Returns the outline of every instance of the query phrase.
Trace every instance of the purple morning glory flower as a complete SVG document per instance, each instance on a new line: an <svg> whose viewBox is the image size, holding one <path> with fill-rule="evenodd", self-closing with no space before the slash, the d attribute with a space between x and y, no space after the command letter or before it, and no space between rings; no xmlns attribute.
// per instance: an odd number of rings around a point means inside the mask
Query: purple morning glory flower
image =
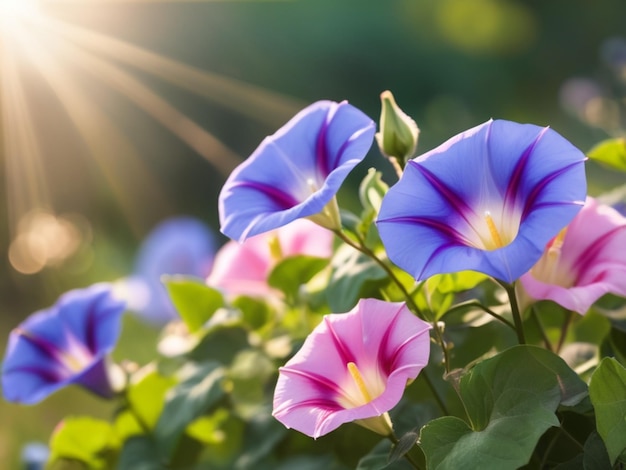
<svg viewBox="0 0 626 470"><path fill-rule="evenodd" d="M51 308L34 313L11 332L2 368L2 385L4 397L9 401L30 404L39 402L57 390L69 384L78 384L103 397L112 397L114 393L106 362L107 355L114 347L119 336L121 316L125 308L124 304L112 296L110 286L103 284L97 284L87 288L70 291L61 296Z"/></svg>
<svg viewBox="0 0 626 470"><path fill-rule="evenodd" d="M528 271L540 257L547 242L572 220L584 204L586 193L584 166L585 156L555 131L533 125L500 120L491 120L453 138L426 154L409 161L399 182L390 189L383 200L377 224L390 260L420 280L436 274L470 270L482 272L503 281L512 282Z"/></svg>
<svg viewBox="0 0 626 470"><path fill-rule="evenodd" d="M179 317L161 281L161 276L165 274L179 274L195 276L204 279L211 271L215 248L214 234L201 220L186 216L182 216L165 220L155 227L146 238L140 247L133 276L126 280L126 288L129 292L129 307L140 314L143 318L160 326Z"/></svg>
<svg viewBox="0 0 626 470"><path fill-rule="evenodd" d="M374 299L362 299L353 310L347 313L327 315L306 339L301 349L281 369L274 396L273 415L284 425L316 438L332 431L344 423L354 422L383 435L389 435L392 429L387 412L400 401L408 381L415 379L428 362L430 349L429 324L421 320L411 313L404 303L392 303Z"/></svg>
<svg viewBox="0 0 626 470"><path fill-rule="evenodd" d="M219 206L221 229L225 235L240 242L251 236L278 228L296 219L306 217L328 228L339 228L340 224L335 195L346 176L365 156L371 146L375 130L375 123L359 110L345 102L319 101L301 111L273 135L266 138L248 159L235 169L226 182L219 196Z"/></svg>

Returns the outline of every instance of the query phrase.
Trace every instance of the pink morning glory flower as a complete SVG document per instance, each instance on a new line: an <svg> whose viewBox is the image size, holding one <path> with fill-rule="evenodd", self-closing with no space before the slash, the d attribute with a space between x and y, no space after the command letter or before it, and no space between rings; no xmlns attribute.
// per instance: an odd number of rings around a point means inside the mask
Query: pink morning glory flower
<svg viewBox="0 0 626 470"><path fill-rule="evenodd" d="M604 294L611 293L626 297L626 218L613 208L599 203L592 198L588 198L584 207L568 226L556 237L548 243L542 256L532 269L520 278L521 288L520 293L523 303L528 303L528 298L536 300L545 299L551 300L570 310L583 314L587 312L591 305Z"/></svg>
<svg viewBox="0 0 626 470"><path fill-rule="evenodd" d="M430 348L429 325L412 314L404 303L391 303L374 299L362 299L353 310L347 313L327 315L306 339L301 349L281 369L274 396L273 415L287 427L295 429L314 438L327 434L345 423L353 421L383 435L387 435L392 431L387 412L400 401L408 381L414 380L428 362Z"/></svg>
<svg viewBox="0 0 626 470"><path fill-rule="evenodd" d="M401 178L384 197L377 223L381 238L391 261L421 281L435 274L471 270L482 272L503 281L512 282L528 271L539 258L546 243L576 215L584 203L586 192L583 154L555 131L533 125L500 120L491 120L458 135L433 150L408 162Z"/></svg>
<svg viewBox="0 0 626 470"><path fill-rule="evenodd" d="M207 280L209 286L221 289L231 296L246 295L254 297L266 297L279 294L267 284L267 279L271 271L279 261L285 258L297 255L305 255L323 258L329 258L332 254L333 233L305 219L298 219L281 228L252 237L241 243L231 241L225 244L216 254L212 271Z"/></svg>
<svg viewBox="0 0 626 470"><path fill-rule="evenodd" d="M71 384L78 384L103 397L113 397L114 391L106 362L107 356L115 346L119 335L124 304L112 297L110 285L97 284L87 288L70 291L61 296L51 308L34 313L11 332L2 368L2 385L4 397L9 401L30 404L39 402L57 390Z"/></svg>
<svg viewBox="0 0 626 470"><path fill-rule="evenodd" d="M237 167L228 178L219 196L219 211L222 232L230 238L241 242L249 237L278 228L296 219L306 217L328 228L339 228L340 224L335 195L348 173L364 158L372 144L376 125L368 116L346 102L319 101L301 111L273 135L266 138L247 160Z"/></svg>

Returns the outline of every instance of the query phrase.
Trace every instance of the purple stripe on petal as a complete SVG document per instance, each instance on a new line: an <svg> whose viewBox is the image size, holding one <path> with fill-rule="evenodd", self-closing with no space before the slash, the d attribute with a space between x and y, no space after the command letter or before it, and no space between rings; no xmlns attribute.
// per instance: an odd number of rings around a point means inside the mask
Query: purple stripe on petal
<svg viewBox="0 0 626 470"><path fill-rule="evenodd" d="M400 313L405 306L401 306L396 312L391 319L386 330L385 331L377 350L376 357L382 358L381 370L383 371L386 376L388 376L393 368L393 361L390 361L386 354L386 353L390 339L398 319Z"/></svg>
<svg viewBox="0 0 626 470"><path fill-rule="evenodd" d="M594 262L596 257L604 250L607 243L614 237L618 236L620 232L626 232L626 225L616 227L595 240L591 246L577 259L573 267L577 273L586 272Z"/></svg>
<svg viewBox="0 0 626 470"><path fill-rule="evenodd" d="M96 333L97 321L96 317L97 313L96 309L98 300L94 300L89 306L86 313L86 318L85 345L88 351L93 355L97 354Z"/></svg>
<svg viewBox="0 0 626 470"><path fill-rule="evenodd" d="M61 370L28 365L19 367L9 368L4 371L4 375L15 374L24 374L35 375L39 377L42 381L50 383L56 383L63 380L67 379L67 374L61 373Z"/></svg>
<svg viewBox="0 0 626 470"><path fill-rule="evenodd" d="M330 172L329 163L329 158L326 140L329 122L333 115L329 114L319 130L316 141L315 149L317 168L322 178L326 178Z"/></svg>
<svg viewBox="0 0 626 470"><path fill-rule="evenodd" d="M576 169L577 166L579 166L579 162L575 162L548 174L541 179L532 189L530 193L526 197L526 199L521 217L522 223L531 212L540 205L536 202L540 197L542 193L548 186L550 184L567 173L568 171ZM576 200L572 201L564 201L556 202L555 205L560 205L564 204L567 205L578 204L582 205L583 200Z"/></svg>
<svg viewBox="0 0 626 470"><path fill-rule="evenodd" d="M431 218L403 216L404 217L390 217L378 222L382 224L386 223L407 224L412 225L410 224L422 225L431 229L439 233L455 244L469 245L470 243L466 237L449 225L442 221L435 220ZM416 239L416 243L420 242Z"/></svg>
<svg viewBox="0 0 626 470"><path fill-rule="evenodd" d="M346 365L350 362L356 362L353 355L348 346L344 344L340 339L335 331L331 322L328 316L323 319L329 331L332 342L344 365Z"/></svg>
<svg viewBox="0 0 626 470"><path fill-rule="evenodd" d="M254 190L259 192L270 199L280 208L284 210L295 206L300 203L295 197L276 187L270 186L258 181L241 181L233 183L232 188L242 187Z"/></svg>
<svg viewBox="0 0 626 470"><path fill-rule="evenodd" d="M549 128L544 128L537 136L530 145L526 148L517 162L511 175L506 191L503 204L504 209L516 207L517 199L520 195L520 192L527 166L533 151L540 140L548 129Z"/></svg>
<svg viewBox="0 0 626 470"><path fill-rule="evenodd" d="M287 414L301 408L305 408L318 409L324 412L334 412L342 410L344 408L333 400L320 398L314 398L309 400L305 400L289 404L287 404L279 409L274 410L274 415Z"/></svg>
<svg viewBox="0 0 626 470"><path fill-rule="evenodd" d="M20 328L15 328L14 333L20 338L33 346L46 356L59 360L62 354L59 346L43 338L33 335L26 331Z"/></svg>
<svg viewBox="0 0 626 470"><path fill-rule="evenodd" d="M425 166L419 164L412 160L407 163L417 169L434 189L440 193L440 195L444 197L448 203L450 208L455 211L469 224L469 222L465 215L473 212L472 210L458 194L448 187L435 175L424 167Z"/></svg>
<svg viewBox="0 0 626 470"><path fill-rule="evenodd" d="M343 390L334 382L318 374L298 369L287 367L280 368L280 372L289 375L294 375L305 379L318 388L326 390L330 392L335 396L344 394Z"/></svg>

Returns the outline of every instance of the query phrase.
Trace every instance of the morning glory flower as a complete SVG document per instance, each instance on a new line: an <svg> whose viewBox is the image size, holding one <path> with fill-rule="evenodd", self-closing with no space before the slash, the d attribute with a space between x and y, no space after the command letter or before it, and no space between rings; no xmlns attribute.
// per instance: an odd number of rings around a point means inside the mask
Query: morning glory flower
<svg viewBox="0 0 626 470"><path fill-rule="evenodd" d="M161 281L161 276L168 274L178 274L194 276L203 279L208 275L211 269L215 252L215 238L211 230L200 220L187 216L178 216L159 223L148 235L140 246L135 265L134 274L117 286L121 296L128 298L129 308L137 313L144 319L156 325L162 325L179 317Z"/></svg>
<svg viewBox="0 0 626 470"><path fill-rule="evenodd" d="M319 101L301 111L273 135L266 138L247 160L237 167L228 178L219 196L219 211L222 232L229 237L240 242L251 236L275 229L297 219L306 217L329 229L341 228L335 195L346 176L365 156L371 146L375 130L375 123L362 112L346 102Z"/></svg>
<svg viewBox="0 0 626 470"><path fill-rule="evenodd" d="M613 208L599 203L592 198L588 198L584 207L568 226L556 237L548 243L542 257L530 271L521 277L519 293L523 304L527 304L533 300L549 299L568 309L582 314L586 313L593 303L603 295L609 293L626 297L626 218Z"/></svg>
<svg viewBox="0 0 626 470"><path fill-rule="evenodd" d="M354 422L383 435L391 434L391 424L386 413L400 401L408 381L415 379L428 362L430 348L429 325L412 314L404 303L391 303L374 299L362 299L353 310L347 313L326 315L323 320L306 339L301 349L281 369L274 396L273 415L287 427L295 429L314 438L327 434L346 422Z"/></svg>
<svg viewBox="0 0 626 470"><path fill-rule="evenodd" d="M323 258L329 258L332 254L333 233L307 220L298 219L281 228L252 237L241 243L230 241L217 251L211 273L207 280L208 285L222 290L230 296L245 295L256 297L263 297L280 296L279 292L269 286L267 282L269 275L278 262L289 257L299 255L305 255Z"/></svg>
<svg viewBox="0 0 626 470"><path fill-rule="evenodd" d="M583 154L555 131L533 125L500 120L491 120L451 139L433 150L408 162L403 175L384 197L377 222L381 238L391 261L421 281L435 274L472 270L482 272L502 281L512 282L531 268L540 257L546 243L576 215L584 203L586 192Z"/></svg>
<svg viewBox="0 0 626 470"><path fill-rule="evenodd" d="M61 388L71 384L78 384L98 395L107 398L115 394L106 362L108 353L113 349L119 336L121 316L125 308L124 304L112 296L110 285L97 284L87 288L70 291L61 296L53 307L33 314L11 332L2 368L2 387L5 400L27 404L35 404Z"/></svg>

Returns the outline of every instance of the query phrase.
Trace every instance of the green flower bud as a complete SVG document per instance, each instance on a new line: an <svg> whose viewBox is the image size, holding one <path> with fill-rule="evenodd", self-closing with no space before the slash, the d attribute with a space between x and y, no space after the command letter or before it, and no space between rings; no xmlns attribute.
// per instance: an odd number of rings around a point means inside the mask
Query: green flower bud
<svg viewBox="0 0 626 470"><path fill-rule="evenodd" d="M397 105L391 92L385 90L381 95L381 102L382 104L380 122L380 131L376 135L377 142L382 153L387 157L396 159L403 164L414 155L418 140L419 129L414 120L404 113Z"/></svg>

